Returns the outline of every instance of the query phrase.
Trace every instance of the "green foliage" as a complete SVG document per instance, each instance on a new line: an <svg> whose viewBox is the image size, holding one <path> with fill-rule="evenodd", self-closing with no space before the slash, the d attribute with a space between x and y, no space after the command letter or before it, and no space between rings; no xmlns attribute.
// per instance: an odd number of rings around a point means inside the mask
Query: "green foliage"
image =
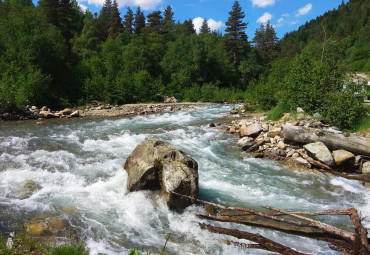
<svg viewBox="0 0 370 255"><path fill-rule="evenodd" d="M132 248L129 254L130 255L140 255L140 254L136 248Z"/></svg>
<svg viewBox="0 0 370 255"><path fill-rule="evenodd" d="M287 105L281 104L279 104L271 110L268 114L267 116L267 120L271 120L274 121L279 120L282 116L283 118L284 113L286 113L290 111L290 109Z"/></svg>
<svg viewBox="0 0 370 255"><path fill-rule="evenodd" d="M84 244L79 244L75 245L63 245L58 247L52 248L45 254L47 255L89 255L89 251L85 246Z"/></svg>
<svg viewBox="0 0 370 255"><path fill-rule="evenodd" d="M229 13L229 17L226 23L227 28L225 30L224 42L225 48L230 55L235 68L239 62L242 56L248 48L249 46L248 42L248 38L245 32L247 25L243 20L246 17L238 1L234 1L232 9Z"/></svg>
<svg viewBox="0 0 370 255"><path fill-rule="evenodd" d="M365 110L363 104L363 97L358 97L351 91L346 91L344 92L338 92L330 93L326 95L325 102L321 110L322 115L325 121L339 127L347 129L351 129L357 127L362 122L360 121L365 121L362 125L366 125L366 120L364 120L365 116Z"/></svg>

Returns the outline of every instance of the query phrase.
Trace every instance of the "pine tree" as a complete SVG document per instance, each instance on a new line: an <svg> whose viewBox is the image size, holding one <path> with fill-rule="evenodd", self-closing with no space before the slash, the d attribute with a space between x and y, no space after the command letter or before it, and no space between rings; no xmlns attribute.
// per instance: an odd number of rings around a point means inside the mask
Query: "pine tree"
<svg viewBox="0 0 370 255"><path fill-rule="evenodd" d="M162 33L167 41L171 40L174 27L174 22L173 18L174 14L170 5L168 5L164 11L164 18L162 23L162 27L161 29Z"/></svg>
<svg viewBox="0 0 370 255"><path fill-rule="evenodd" d="M112 12L112 4L111 0L105 0L105 2L100 12L98 19L98 36L101 41L105 41L107 39L109 32L110 20Z"/></svg>
<svg viewBox="0 0 370 255"><path fill-rule="evenodd" d="M246 17L240 6L238 1L235 1L232 8L232 11L229 12L230 17L228 19L226 23L227 28L225 29L224 44L226 51L230 53L232 56L234 67L236 67L240 60L241 55L249 48L248 38L245 32L246 26L247 28L247 23L244 23L243 20Z"/></svg>
<svg viewBox="0 0 370 255"><path fill-rule="evenodd" d="M123 25L124 29L130 33L131 35L133 32L134 20L134 16L133 12L130 7L127 7L127 11L125 15L124 16Z"/></svg>
<svg viewBox="0 0 370 255"><path fill-rule="evenodd" d="M209 33L210 33L210 29L208 25L208 23L206 19L204 19L202 23L202 25L200 29L200 34Z"/></svg>
<svg viewBox="0 0 370 255"><path fill-rule="evenodd" d="M161 15L161 11L154 11L148 15L147 16L147 24L144 30L146 34L157 33L161 33L161 26L163 18Z"/></svg>
<svg viewBox="0 0 370 255"><path fill-rule="evenodd" d="M70 42L74 35L73 33L77 24L75 23L76 19L75 15L77 14L74 11L71 3L70 0L61 0L59 5L58 8L58 23L57 27L61 30L61 33L68 43Z"/></svg>
<svg viewBox="0 0 370 255"><path fill-rule="evenodd" d="M141 10L140 6L138 6L135 16L134 26L135 30L135 34L140 34L142 29L145 27L145 16L143 12Z"/></svg>
<svg viewBox="0 0 370 255"><path fill-rule="evenodd" d="M274 61L278 56L279 53L278 40L276 33L272 25L271 25L269 21L266 25L262 24L261 24L259 28L256 29L255 35L253 39L253 42L262 57L265 66L270 67Z"/></svg>
<svg viewBox="0 0 370 255"><path fill-rule="evenodd" d="M56 26L58 26L58 1L54 0L40 0L39 2L39 6L41 7L47 18L47 21L52 24Z"/></svg>
<svg viewBox="0 0 370 255"><path fill-rule="evenodd" d="M116 0L114 0L113 3L111 15L110 20L110 25L108 31L108 38L115 38L123 29L122 22L118 8L118 5Z"/></svg>
<svg viewBox="0 0 370 255"><path fill-rule="evenodd" d="M84 25L80 36L76 37L72 40L73 47L73 51L78 55L85 59L89 58L90 57L95 53L99 40L97 36L96 20L93 17L92 13L88 10L85 12Z"/></svg>
<svg viewBox="0 0 370 255"><path fill-rule="evenodd" d="M184 31L185 35L189 35L197 33L196 32L192 19L187 19L189 20L185 20L183 24L184 28Z"/></svg>

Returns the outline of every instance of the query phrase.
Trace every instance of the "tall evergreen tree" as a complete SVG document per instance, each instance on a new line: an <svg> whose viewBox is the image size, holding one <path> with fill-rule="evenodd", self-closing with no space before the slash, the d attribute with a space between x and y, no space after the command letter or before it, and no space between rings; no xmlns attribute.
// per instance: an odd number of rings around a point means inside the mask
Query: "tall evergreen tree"
<svg viewBox="0 0 370 255"><path fill-rule="evenodd" d="M134 16L133 12L130 7L127 7L127 11L125 15L124 16L123 25L124 29L130 33L131 35L133 32L134 20Z"/></svg>
<svg viewBox="0 0 370 255"><path fill-rule="evenodd" d="M147 15L147 24L144 30L146 34L157 33L161 33L161 26L163 18L161 14L161 11L153 11L153 12Z"/></svg>
<svg viewBox="0 0 370 255"><path fill-rule="evenodd" d="M232 56L234 67L236 67L240 60L241 55L249 48L248 38L245 32L246 26L247 28L247 23L243 22L245 15L238 1L235 1L229 14L230 15L226 23L227 28L225 29L224 44L225 48Z"/></svg>
<svg viewBox="0 0 370 255"><path fill-rule="evenodd" d="M113 3L111 15L110 20L110 25L108 31L108 38L114 38L123 30L122 21L118 8L118 5L116 0L114 0Z"/></svg>
<svg viewBox="0 0 370 255"><path fill-rule="evenodd" d="M98 36L101 41L105 41L107 39L109 32L110 21L112 12L112 4L111 0L105 0L104 4L100 12L98 19Z"/></svg>
<svg viewBox="0 0 370 255"><path fill-rule="evenodd" d="M270 67L274 61L278 56L279 53L278 40L276 33L272 25L271 25L269 21L266 25L262 24L261 24L259 28L256 29L255 35L253 39L253 42L263 59L265 66Z"/></svg>
<svg viewBox="0 0 370 255"><path fill-rule="evenodd" d="M138 6L135 16L134 26L135 30L135 34L140 34L142 29L145 27L145 16L143 12L141 10L140 6Z"/></svg>
<svg viewBox="0 0 370 255"><path fill-rule="evenodd" d="M185 35L189 35L197 33L196 32L192 19L188 19L183 22L184 30Z"/></svg>
<svg viewBox="0 0 370 255"><path fill-rule="evenodd" d="M58 1L54 0L40 0L39 3L39 5L42 9L46 16L48 22L56 26L58 26Z"/></svg>
<svg viewBox="0 0 370 255"><path fill-rule="evenodd" d="M208 25L208 23L206 19L204 19L202 23L202 25L200 29L200 34L209 33L210 33L210 29Z"/></svg>
<svg viewBox="0 0 370 255"><path fill-rule="evenodd" d="M58 8L58 26L56 27L60 28L61 32L61 33L68 43L70 42L74 35L73 32L75 32L76 25L76 18L77 20L76 14L73 8L72 4L70 0L61 0L59 5Z"/></svg>
<svg viewBox="0 0 370 255"><path fill-rule="evenodd" d="M174 27L174 18L173 20L174 13L172 10L172 8L169 4L164 11L164 17L161 30L162 30L162 34L164 35L166 40L168 41L171 39Z"/></svg>
<svg viewBox="0 0 370 255"><path fill-rule="evenodd" d="M99 40L97 36L96 20L93 17L92 13L88 10L85 12L84 25L80 36L74 38L72 42L73 44L73 51L78 55L85 59L86 59L92 56L96 50Z"/></svg>

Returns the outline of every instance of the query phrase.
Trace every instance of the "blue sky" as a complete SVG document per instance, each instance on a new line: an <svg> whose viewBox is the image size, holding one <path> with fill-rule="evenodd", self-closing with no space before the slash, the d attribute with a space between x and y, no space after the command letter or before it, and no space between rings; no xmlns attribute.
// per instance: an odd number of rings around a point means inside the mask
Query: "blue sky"
<svg viewBox="0 0 370 255"><path fill-rule="evenodd" d="M261 22L266 22L270 19L270 23L274 25L279 39L286 33L295 30L306 22L319 16L328 11L338 7L343 0L240 0L239 2L246 15L245 22L248 22L247 33L250 40L254 37L255 30L259 27ZM234 0L116 0L119 4L121 15L122 17L126 12L126 7L129 6L135 11L139 4L146 15L155 10L163 10L167 5L171 5L175 14L174 16L175 20L183 21L190 18L193 20L196 27L200 26L205 17L209 22L209 26L213 29L223 32L225 28L225 23L229 16L228 12L231 10ZM81 6L89 8L93 12L99 12L105 0L78 0Z"/></svg>

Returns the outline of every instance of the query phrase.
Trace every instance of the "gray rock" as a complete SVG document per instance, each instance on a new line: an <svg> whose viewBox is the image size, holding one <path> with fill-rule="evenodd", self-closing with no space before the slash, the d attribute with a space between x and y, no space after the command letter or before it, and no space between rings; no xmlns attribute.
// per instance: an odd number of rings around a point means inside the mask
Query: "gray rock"
<svg viewBox="0 0 370 255"><path fill-rule="evenodd" d="M296 119L299 120L304 120L305 119L305 115L303 113L299 113L299 115L298 113Z"/></svg>
<svg viewBox="0 0 370 255"><path fill-rule="evenodd" d="M319 161L327 165L332 166L333 166L334 162L334 160L329 150L325 145L324 143L320 142L315 142L317 143L313 143L307 144L303 146L309 155L310 156Z"/></svg>
<svg viewBox="0 0 370 255"><path fill-rule="evenodd" d="M248 126L242 126L240 129L240 137L248 136L253 137L257 137L263 130L263 129L258 123L254 123Z"/></svg>
<svg viewBox="0 0 370 255"><path fill-rule="evenodd" d="M317 120L321 120L322 118L321 114L317 112L313 114L313 118Z"/></svg>
<svg viewBox="0 0 370 255"><path fill-rule="evenodd" d="M47 118L57 118L60 117L54 114L49 111L40 111L40 113L39 113L42 117Z"/></svg>
<svg viewBox="0 0 370 255"><path fill-rule="evenodd" d="M242 148L242 150L246 150L252 146L253 146L253 138L248 137L244 137L240 139L239 139L237 143L238 146Z"/></svg>
<svg viewBox="0 0 370 255"><path fill-rule="evenodd" d="M71 113L70 117L80 117L81 114L79 110L74 111L73 113Z"/></svg>
<svg viewBox="0 0 370 255"><path fill-rule="evenodd" d="M273 138L276 136L280 136L281 130L280 126L279 128L275 128L267 132L267 136Z"/></svg>
<svg viewBox="0 0 370 255"><path fill-rule="evenodd" d="M304 113L304 110L300 107L297 108L297 113Z"/></svg>
<svg viewBox="0 0 370 255"><path fill-rule="evenodd" d="M295 153L297 152L293 149L292 149L289 151L288 152L286 156L287 157L292 157L294 153Z"/></svg>
<svg viewBox="0 0 370 255"><path fill-rule="evenodd" d="M311 164L306 160L300 157L296 157L295 159L294 157L294 162L299 165L309 168L311 168Z"/></svg>
<svg viewBox="0 0 370 255"><path fill-rule="evenodd" d="M368 162L363 163L361 170L362 173L365 174L369 174L370 172L370 161L366 161Z"/></svg>
<svg viewBox="0 0 370 255"><path fill-rule="evenodd" d="M230 112L230 114L238 114L238 111L234 109L231 109Z"/></svg>
<svg viewBox="0 0 370 255"><path fill-rule="evenodd" d="M173 191L182 194L197 198L199 190L198 183L198 165L196 161L177 148L157 139L149 139L138 145L125 162L124 167L128 174L127 187L129 191L150 190L160 190L169 208L181 210L195 202L189 199L185 199L171 193Z"/></svg>
<svg viewBox="0 0 370 255"><path fill-rule="evenodd" d="M341 149L341 150L332 151L334 152L332 154L336 165L342 165L347 162L352 161L353 161L353 165L354 163L355 155L352 153Z"/></svg>

